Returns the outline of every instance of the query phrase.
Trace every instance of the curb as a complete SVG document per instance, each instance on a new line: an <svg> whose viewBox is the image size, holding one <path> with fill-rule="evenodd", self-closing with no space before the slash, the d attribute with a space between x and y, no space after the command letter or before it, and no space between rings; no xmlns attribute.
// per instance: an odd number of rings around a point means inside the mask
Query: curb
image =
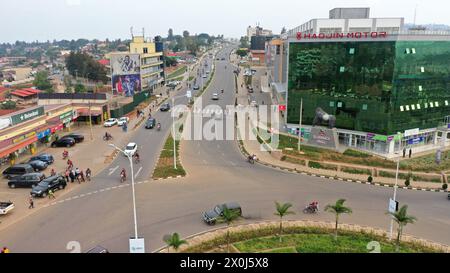
<svg viewBox="0 0 450 273"><path fill-rule="evenodd" d="M322 178L335 181L345 182L349 182L369 185L381 187L387 187L394 188L395 186L391 184L376 182L367 182L359 180L350 179L334 176L320 175L310 172L306 171L302 171L285 167L279 166L259 160L255 163L259 163L261 165L275 169L298 174ZM445 193L449 190L437 189L422 188L414 187L408 187L398 186L399 189L419 191L424 191L428 192ZM242 155L247 157L248 155L243 148L239 141L237 141L239 149Z"/></svg>

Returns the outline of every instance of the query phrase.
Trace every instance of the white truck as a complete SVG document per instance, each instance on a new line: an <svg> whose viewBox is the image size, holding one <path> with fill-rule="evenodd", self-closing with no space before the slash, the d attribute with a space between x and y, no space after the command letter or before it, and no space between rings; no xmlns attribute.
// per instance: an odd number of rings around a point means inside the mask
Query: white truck
<svg viewBox="0 0 450 273"><path fill-rule="evenodd" d="M0 202L0 215L4 215L8 213L10 211L14 209L14 203L10 201L8 202Z"/></svg>

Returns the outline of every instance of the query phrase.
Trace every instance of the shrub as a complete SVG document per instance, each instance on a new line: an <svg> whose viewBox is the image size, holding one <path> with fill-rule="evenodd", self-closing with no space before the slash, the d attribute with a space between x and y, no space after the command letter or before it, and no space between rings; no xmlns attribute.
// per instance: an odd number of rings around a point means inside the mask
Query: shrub
<svg viewBox="0 0 450 273"><path fill-rule="evenodd" d="M288 158L284 155L283 155L280 160L282 161L286 161L286 158Z"/></svg>
<svg viewBox="0 0 450 273"><path fill-rule="evenodd" d="M373 177L370 175L367 180L370 184L371 183L373 182Z"/></svg>
<svg viewBox="0 0 450 273"><path fill-rule="evenodd" d="M405 186L408 187L410 186L410 180L408 177L405 181Z"/></svg>
<svg viewBox="0 0 450 273"><path fill-rule="evenodd" d="M393 173L382 171L380 171L379 174L380 176L385 177L391 178L395 178L395 174ZM398 177L402 178L401 175ZM405 178L406 180L406 177Z"/></svg>
<svg viewBox="0 0 450 273"><path fill-rule="evenodd" d="M371 174L370 170L364 169L347 168L342 168L342 171L347 173L354 174L365 174L369 175Z"/></svg>
<svg viewBox="0 0 450 273"><path fill-rule="evenodd" d="M318 162L313 161L309 161L308 166L311 168L320 169L333 170L337 170L337 166L335 166L327 164L322 164Z"/></svg>
<svg viewBox="0 0 450 273"><path fill-rule="evenodd" d="M347 150L346 150L343 154L347 156L357 157L362 158L367 158L372 157L372 156L366 153L350 149L349 149Z"/></svg>
<svg viewBox="0 0 450 273"><path fill-rule="evenodd" d="M443 190L447 190L448 186L448 184L444 183L446 184L443 184L442 188Z"/></svg>

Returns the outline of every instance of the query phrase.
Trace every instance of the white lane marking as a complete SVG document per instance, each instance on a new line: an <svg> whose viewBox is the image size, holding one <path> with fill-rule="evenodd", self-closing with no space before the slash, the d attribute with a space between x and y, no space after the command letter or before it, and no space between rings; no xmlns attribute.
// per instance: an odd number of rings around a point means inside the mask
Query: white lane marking
<svg viewBox="0 0 450 273"><path fill-rule="evenodd" d="M234 162L230 161L230 163L232 166L236 166L236 164Z"/></svg>
<svg viewBox="0 0 450 273"><path fill-rule="evenodd" d="M114 167L116 168L110 168L110 171L108 175L110 176L111 175L120 167L118 166Z"/></svg>
<svg viewBox="0 0 450 273"><path fill-rule="evenodd" d="M142 169L142 167L140 167L138 171L137 171L135 175L135 180L137 178Z"/></svg>

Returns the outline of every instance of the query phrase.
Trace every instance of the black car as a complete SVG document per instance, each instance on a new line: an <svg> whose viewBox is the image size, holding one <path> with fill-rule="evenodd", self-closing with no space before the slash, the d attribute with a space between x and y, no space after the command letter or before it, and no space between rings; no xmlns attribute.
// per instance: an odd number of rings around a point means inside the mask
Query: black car
<svg viewBox="0 0 450 273"><path fill-rule="evenodd" d="M150 118L146 121L145 128L148 129L153 129L156 125L156 119L152 118Z"/></svg>
<svg viewBox="0 0 450 273"><path fill-rule="evenodd" d="M33 161L38 160L43 161L50 165L51 164L54 162L54 157L50 154L43 153L36 156L31 157L30 160L31 161Z"/></svg>
<svg viewBox="0 0 450 273"><path fill-rule="evenodd" d="M160 107L160 111L165 112L170 110L170 105L169 103L165 103Z"/></svg>
<svg viewBox="0 0 450 273"><path fill-rule="evenodd" d="M5 178L9 179L16 176L20 176L28 173L32 173L35 172L32 166L28 164L19 164L9 167L2 172L4 173L2 173Z"/></svg>
<svg viewBox="0 0 450 273"><path fill-rule="evenodd" d="M31 188L39 183L44 179L45 179L45 175L41 173L29 173L24 175L15 177L8 181L8 185L10 188L23 187L27 187Z"/></svg>
<svg viewBox="0 0 450 273"><path fill-rule="evenodd" d="M57 140L53 142L52 141L51 147L71 147L75 145L76 143L76 141L72 138L66 137L68 138L62 138Z"/></svg>
<svg viewBox="0 0 450 273"><path fill-rule="evenodd" d="M234 211L240 216L242 216L242 211L241 207L238 203L232 202L228 203L227 203L215 206L214 209L211 210L203 213L203 219L206 223L210 225L214 225L223 215L223 211L225 207L229 209L230 210Z"/></svg>
<svg viewBox="0 0 450 273"><path fill-rule="evenodd" d="M48 167L48 163L45 162L40 160L30 160L27 164L31 165L36 172L38 172L44 170Z"/></svg>
<svg viewBox="0 0 450 273"><path fill-rule="evenodd" d="M47 178L43 180L39 183L32 189L31 194L34 197L45 197L48 195L48 191L50 190L54 191L59 190L61 190L65 188L67 184L65 179L63 176L59 175L55 175Z"/></svg>
<svg viewBox="0 0 450 273"><path fill-rule="evenodd" d="M220 59L223 61L226 59L224 58Z"/></svg>
<svg viewBox="0 0 450 273"><path fill-rule="evenodd" d="M66 135L61 138L73 138L77 144L78 143L85 141L84 140L84 136L82 134L76 133L73 133Z"/></svg>

